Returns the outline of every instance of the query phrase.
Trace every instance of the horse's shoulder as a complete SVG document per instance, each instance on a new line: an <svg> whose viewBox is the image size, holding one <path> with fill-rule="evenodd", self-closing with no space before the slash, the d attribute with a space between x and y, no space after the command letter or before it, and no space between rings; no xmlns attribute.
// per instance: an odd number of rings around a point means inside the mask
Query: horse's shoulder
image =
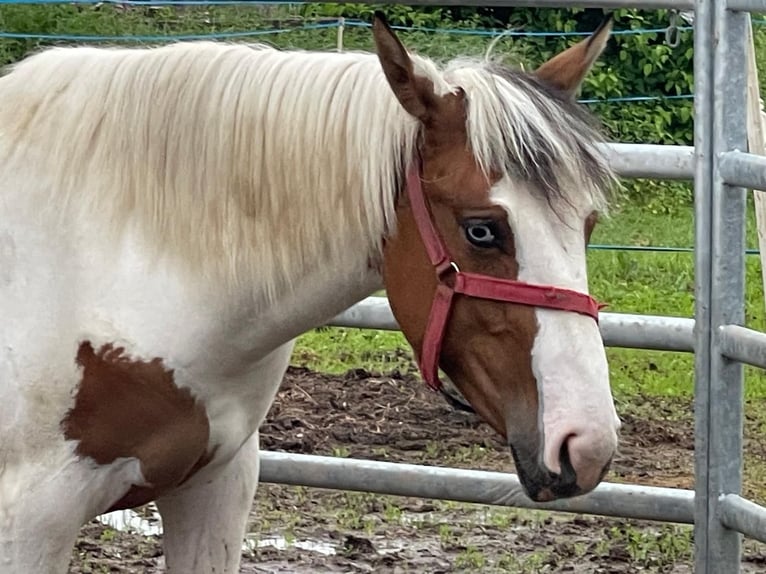
<svg viewBox="0 0 766 574"><path fill-rule="evenodd" d="M204 404L195 398L189 389L176 384L174 370L167 367L163 358L154 357L147 359L131 356L124 348L108 343L95 348L90 341L83 341L79 346L75 360L82 371L73 406L62 421L62 428L66 439L77 441L77 453L102 465L109 464L121 458L139 459L146 484L134 487L117 506L135 506L179 485L211 459L213 452L208 452L210 427Z"/></svg>

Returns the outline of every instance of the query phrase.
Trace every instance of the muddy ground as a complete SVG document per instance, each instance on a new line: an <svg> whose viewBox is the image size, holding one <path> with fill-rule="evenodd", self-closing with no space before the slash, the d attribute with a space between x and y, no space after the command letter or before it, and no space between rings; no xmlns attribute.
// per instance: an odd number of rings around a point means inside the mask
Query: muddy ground
<svg viewBox="0 0 766 574"><path fill-rule="evenodd" d="M243 549L242 573L470 572L569 573L691 572L692 534L688 526L494 507L261 484L251 515L250 535ZM377 377L359 370L337 378L291 367L261 434L264 449L480 469L514 471L508 450L474 414L457 411L409 375L391 374ZM620 451L607 480L693 489L693 422L691 402L687 399L636 398L617 405L624 423ZM72 559L71 573L101 572L160 573L163 559L157 536L122 530L94 521L83 529ZM764 403L747 405L745 494L766 501L766 456ZM766 546L747 541L744 546L743 572L766 572ZM157 528L156 519L142 524ZM151 506L139 511L150 517Z"/></svg>

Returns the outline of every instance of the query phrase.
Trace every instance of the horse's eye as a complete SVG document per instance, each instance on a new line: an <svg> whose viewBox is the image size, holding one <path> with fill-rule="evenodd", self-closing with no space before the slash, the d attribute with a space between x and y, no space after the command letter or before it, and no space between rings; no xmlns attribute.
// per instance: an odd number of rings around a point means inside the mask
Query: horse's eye
<svg viewBox="0 0 766 574"><path fill-rule="evenodd" d="M493 221L474 221L468 222L464 225L466 239L475 246L484 248L496 246L498 239L498 234Z"/></svg>

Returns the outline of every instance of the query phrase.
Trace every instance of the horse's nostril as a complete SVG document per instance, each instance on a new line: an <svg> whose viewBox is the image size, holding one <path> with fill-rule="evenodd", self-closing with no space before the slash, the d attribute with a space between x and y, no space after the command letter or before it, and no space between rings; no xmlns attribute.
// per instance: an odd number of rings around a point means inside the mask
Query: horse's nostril
<svg viewBox="0 0 766 574"><path fill-rule="evenodd" d="M559 454L560 469L559 480L563 483L569 483L571 482L576 483L577 478L576 473L571 461L568 447L569 439L575 435L571 435L565 439L561 446Z"/></svg>
<svg viewBox="0 0 766 574"><path fill-rule="evenodd" d="M582 492L588 492L597 486L605 475L604 469L613 458L617 443L617 436L612 427L604 427L600 425L588 423L562 425L558 428L550 428L545 438L543 463L553 477L564 485L576 484Z"/></svg>
<svg viewBox="0 0 766 574"><path fill-rule="evenodd" d="M564 441L560 449L560 471L558 475L554 475L551 489L557 497L564 497L573 496L579 493L580 489L577 483L577 475L571 461L568 446L568 441Z"/></svg>
<svg viewBox="0 0 766 574"><path fill-rule="evenodd" d="M599 484L609 470L611 463L611 456L606 458L606 462L593 462L578 465L577 454L582 452L581 435L572 434L558 447L557 471L552 471L549 465L540 461L539 452L519 449L512 442L510 446L520 480L527 495L533 500L540 502L576 496L589 492Z"/></svg>

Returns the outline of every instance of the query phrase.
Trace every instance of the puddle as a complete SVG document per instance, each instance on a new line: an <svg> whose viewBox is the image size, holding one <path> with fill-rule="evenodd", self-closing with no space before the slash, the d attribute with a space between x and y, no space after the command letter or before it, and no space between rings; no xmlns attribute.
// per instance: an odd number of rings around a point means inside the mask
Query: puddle
<svg viewBox="0 0 766 574"><path fill-rule="evenodd" d="M123 510L111 512L100 516L96 519L106 526L118 531L127 532L149 536L157 536L162 534L162 523L155 507L152 505L147 507L144 514L139 514L132 510ZM298 539L288 541L284 536L272 535L257 538L251 534L246 537L242 550L252 552L260 548L272 547L278 550L285 550L292 547L314 552L327 556L336 554L335 545L320 540Z"/></svg>
<svg viewBox="0 0 766 574"><path fill-rule="evenodd" d="M434 510L426 512L413 512L403 511L397 518L399 524L407 526L428 526L437 527L442 524L451 524L454 518L449 509L443 510ZM485 526L492 525L504 515L497 513L497 514L486 511L479 511L471 512L470 514L466 511L467 516L461 518L461 522L477 526Z"/></svg>
<svg viewBox="0 0 766 574"><path fill-rule="evenodd" d="M336 554L336 549L334 545L329 543L318 540L300 539L292 540L288 542L286 538L282 536L270 536L257 538L252 535L248 535L243 546L243 548L252 552L260 548L268 547L272 547L279 550L285 550L292 547L315 552L328 556Z"/></svg>
<svg viewBox="0 0 766 574"><path fill-rule="evenodd" d="M162 534L162 526L160 518L156 510L152 505L146 508L150 516L141 515L131 510L123 510L115 511L99 516L98 521L114 530L139 534L147 536L157 536Z"/></svg>
<svg viewBox="0 0 766 574"><path fill-rule="evenodd" d="M514 531L524 531L529 529L531 525L550 521L569 522L574 518L565 514L556 514L548 511L533 509L502 508L498 509L481 509L474 511L460 509L459 519L462 524L481 527L494 527ZM455 510L448 508L431 510L424 512L416 512L404 511L397 517L398 523L404 526L423 527L438 527L443 524L450 525L454 523L456 519Z"/></svg>
<svg viewBox="0 0 766 574"><path fill-rule="evenodd" d="M377 554L381 555L394 554L401 552L407 548L413 546L413 542L408 540L393 538L375 537L372 541Z"/></svg>

